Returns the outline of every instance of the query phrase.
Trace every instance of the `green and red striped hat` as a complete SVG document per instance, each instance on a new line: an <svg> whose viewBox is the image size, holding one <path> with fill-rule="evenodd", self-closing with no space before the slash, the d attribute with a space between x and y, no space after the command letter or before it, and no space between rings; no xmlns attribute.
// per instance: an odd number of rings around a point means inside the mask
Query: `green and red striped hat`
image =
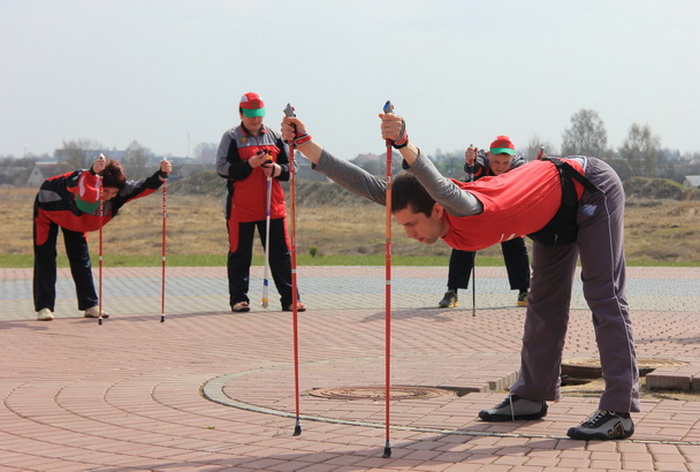
<svg viewBox="0 0 700 472"><path fill-rule="evenodd" d="M250 118L252 117L265 116L265 110L263 101L257 93L250 92L245 94L241 97L240 106L242 112L245 116Z"/></svg>
<svg viewBox="0 0 700 472"><path fill-rule="evenodd" d="M492 142L490 146L490 152L493 154L508 154L512 156L515 155L515 147L514 145L508 136L502 135L496 137L495 141Z"/></svg>

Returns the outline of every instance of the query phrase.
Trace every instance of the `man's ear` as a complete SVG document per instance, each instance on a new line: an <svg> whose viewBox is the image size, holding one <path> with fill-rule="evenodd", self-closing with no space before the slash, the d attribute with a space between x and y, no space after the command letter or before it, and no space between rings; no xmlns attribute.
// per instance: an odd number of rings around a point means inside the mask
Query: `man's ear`
<svg viewBox="0 0 700 472"><path fill-rule="evenodd" d="M438 219L442 218L444 212L444 208L438 203L435 203L432 210L431 215Z"/></svg>

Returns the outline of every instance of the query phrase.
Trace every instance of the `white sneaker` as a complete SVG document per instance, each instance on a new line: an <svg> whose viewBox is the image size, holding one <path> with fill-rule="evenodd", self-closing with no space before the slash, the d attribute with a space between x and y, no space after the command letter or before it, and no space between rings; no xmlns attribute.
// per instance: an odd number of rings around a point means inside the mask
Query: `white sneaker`
<svg viewBox="0 0 700 472"><path fill-rule="evenodd" d="M51 310L47 308L42 308L37 314L37 320L42 321L50 321L54 319L54 318L53 314Z"/></svg>
<svg viewBox="0 0 700 472"><path fill-rule="evenodd" d="M99 306L94 306L90 308L86 310L85 309L84 316L86 318L99 318ZM103 310L102 313L102 318L109 318L109 314Z"/></svg>
<svg viewBox="0 0 700 472"><path fill-rule="evenodd" d="M573 439L594 440L624 439L630 437L634 432L634 425L629 413L618 413L611 411L598 410L579 425L568 430L567 435Z"/></svg>

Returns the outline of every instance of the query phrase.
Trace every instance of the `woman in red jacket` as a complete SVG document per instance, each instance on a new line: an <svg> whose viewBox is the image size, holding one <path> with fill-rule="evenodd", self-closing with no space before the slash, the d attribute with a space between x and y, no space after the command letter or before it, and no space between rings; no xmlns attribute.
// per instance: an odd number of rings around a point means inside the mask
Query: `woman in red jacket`
<svg viewBox="0 0 700 472"><path fill-rule="evenodd" d="M162 161L159 170L150 177L139 181L128 181L120 163L112 159L107 160L101 155L88 170L77 170L50 178L43 182L35 199L33 221L34 263L33 289L35 310L39 321L49 321L53 319L56 294L55 288L57 276L56 262L58 229L62 230L66 251L75 285L79 308L87 318L99 317L98 300L93 280L86 233L98 230L118 214L119 209L127 202L150 194L159 188L173 170L170 162ZM99 214L101 195L103 212ZM110 316L103 312L103 317Z"/></svg>

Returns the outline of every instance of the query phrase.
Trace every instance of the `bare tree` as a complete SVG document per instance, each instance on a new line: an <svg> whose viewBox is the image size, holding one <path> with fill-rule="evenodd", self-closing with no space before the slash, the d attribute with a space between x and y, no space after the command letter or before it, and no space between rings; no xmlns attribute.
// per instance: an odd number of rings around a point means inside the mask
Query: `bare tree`
<svg viewBox="0 0 700 472"><path fill-rule="evenodd" d="M522 150L521 153L526 160L535 160L541 149L544 151L545 155L554 156L558 155L557 149L549 142L545 140L541 139L536 135L533 135L525 148L519 148Z"/></svg>
<svg viewBox="0 0 700 472"><path fill-rule="evenodd" d="M462 180L466 177L464 167L465 163L464 150L457 150L455 151L437 155L433 161L442 174L448 177Z"/></svg>
<svg viewBox="0 0 700 472"><path fill-rule="evenodd" d="M133 141L126 147L124 162L127 167L127 172L130 179L140 179L149 176L151 173L147 167L148 159L154 155L150 150L141 145L138 141Z"/></svg>
<svg viewBox="0 0 700 472"><path fill-rule="evenodd" d="M63 147L54 151L54 155L57 160L66 171L83 168L87 168L91 163L99 154L102 145L94 141L81 139L73 141L63 141Z"/></svg>
<svg viewBox="0 0 700 472"><path fill-rule="evenodd" d="M660 151L660 139L654 135L648 125L641 126L634 122L629 129L628 136L623 145L619 150L620 156L628 162L632 169L633 175L639 175L647 177L656 177L658 173L658 163Z"/></svg>
<svg viewBox="0 0 700 472"><path fill-rule="evenodd" d="M604 158L607 153L607 133L602 120L596 111L588 109L582 109L571 116L571 128L565 130L562 136L562 155L567 155L580 154Z"/></svg>

